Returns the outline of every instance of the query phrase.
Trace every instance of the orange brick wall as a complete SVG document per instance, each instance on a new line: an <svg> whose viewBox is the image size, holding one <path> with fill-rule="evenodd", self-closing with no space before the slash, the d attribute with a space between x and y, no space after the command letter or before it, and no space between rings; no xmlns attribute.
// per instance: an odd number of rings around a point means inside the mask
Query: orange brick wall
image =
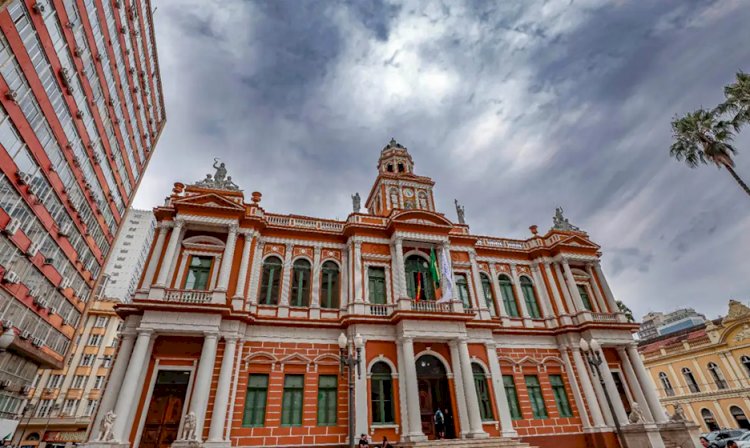
<svg viewBox="0 0 750 448"><path fill-rule="evenodd" d="M554 349L508 348L498 348L497 352L499 357L512 359L515 365L504 359L500 360L502 375L513 375L523 419L513 421L514 426L521 437L573 433L582 433L582 422L569 384L570 380L566 374L562 363L557 360L562 358L560 352ZM547 410L548 418L544 419L534 419L524 377L526 375L536 375L539 380L545 405ZM573 417L560 417L549 380L549 375L558 375L562 376Z"/></svg>
<svg viewBox="0 0 750 448"><path fill-rule="evenodd" d="M292 355L300 355L312 360L324 354L338 355L338 346L330 344L259 342L250 341L245 343L243 350L237 392L233 408L231 436L233 446L266 446L289 445L342 444L346 443L347 425L347 380L345 375L339 376L338 387L338 417L336 426L317 426L317 398L318 378L319 374L339 374L339 365L328 358L315 365L292 359L285 363L281 361ZM242 427L242 423L248 378L251 373L269 373L269 381L265 425L259 428ZM281 427L281 409L285 374L305 374L302 425L294 427ZM250 354L264 352L274 357L277 361L258 358L246 363L245 358Z"/></svg>

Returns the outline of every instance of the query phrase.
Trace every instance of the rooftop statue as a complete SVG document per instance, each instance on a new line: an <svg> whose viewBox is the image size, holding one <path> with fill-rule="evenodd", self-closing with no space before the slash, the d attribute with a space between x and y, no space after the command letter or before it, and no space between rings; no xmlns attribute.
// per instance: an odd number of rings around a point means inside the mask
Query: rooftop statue
<svg viewBox="0 0 750 448"><path fill-rule="evenodd" d="M218 189L230 190L235 191L239 190L238 185L233 182L231 176L227 176L227 170L224 162L219 163L219 158L214 158L213 168L216 170L214 174L206 174L205 179L199 181L194 184L196 186Z"/></svg>
<svg viewBox="0 0 750 448"><path fill-rule="evenodd" d="M553 229L561 230L574 231L579 231L579 228L569 223L568 219L564 217L563 212L563 207L557 207L555 214L553 218Z"/></svg>
<svg viewBox="0 0 750 448"><path fill-rule="evenodd" d="M358 192L355 193L355 194L351 196L352 200L353 212L357 213L360 212L361 206L361 198Z"/></svg>
<svg viewBox="0 0 750 448"><path fill-rule="evenodd" d="M458 220L460 224L465 224L465 210L464 206L460 205L457 199L454 199Z"/></svg>

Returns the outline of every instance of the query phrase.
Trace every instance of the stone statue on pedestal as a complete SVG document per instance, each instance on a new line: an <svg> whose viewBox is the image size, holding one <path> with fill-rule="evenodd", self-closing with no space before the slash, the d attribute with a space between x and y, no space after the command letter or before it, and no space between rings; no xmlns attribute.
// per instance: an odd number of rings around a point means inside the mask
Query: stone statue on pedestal
<svg viewBox="0 0 750 448"><path fill-rule="evenodd" d="M191 411L186 415L181 438L183 440L196 440L196 418L195 413Z"/></svg>
<svg viewBox="0 0 750 448"><path fill-rule="evenodd" d="M114 423L117 416L111 409L105 415L101 422L100 426L100 430L99 441L109 441L113 440L114 436L112 432Z"/></svg>
<svg viewBox="0 0 750 448"><path fill-rule="evenodd" d="M358 192L351 196L352 200L353 212L357 213L360 211L361 207L361 198Z"/></svg>
<svg viewBox="0 0 750 448"><path fill-rule="evenodd" d="M553 218L553 229L571 231L579 231L579 228L569 223L568 219L564 217L563 212L563 207L557 207L555 214Z"/></svg>
<svg viewBox="0 0 750 448"><path fill-rule="evenodd" d="M630 415L628 417L629 423L634 424L642 423L644 419L642 410L637 402L633 402Z"/></svg>
<svg viewBox="0 0 750 448"><path fill-rule="evenodd" d="M460 205L457 199L454 199L454 202L456 209L458 220L460 224L465 224L465 210L464 206Z"/></svg>

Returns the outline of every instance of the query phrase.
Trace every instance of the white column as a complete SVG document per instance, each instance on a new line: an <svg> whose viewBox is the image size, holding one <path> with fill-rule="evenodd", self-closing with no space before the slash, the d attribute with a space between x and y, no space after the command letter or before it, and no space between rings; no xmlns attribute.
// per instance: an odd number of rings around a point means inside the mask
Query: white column
<svg viewBox="0 0 750 448"><path fill-rule="evenodd" d="M599 367L600 372L604 380L605 386L608 393L617 418L621 425L625 425L628 424L628 417L618 391L613 377L607 361L602 350L600 349L599 354L602 360L601 364Z"/></svg>
<svg viewBox="0 0 750 448"><path fill-rule="evenodd" d="M645 394L640 382L637 377L626 353L625 347L619 346L617 350L626 380L632 391L635 399L642 411L646 422L653 422L654 420L653 414L650 409L650 406L645 396Z"/></svg>
<svg viewBox="0 0 750 448"><path fill-rule="evenodd" d="M341 279L343 295L341 299L340 308L346 310L350 301L350 293L349 276L348 249L342 249L342 260Z"/></svg>
<svg viewBox="0 0 750 448"><path fill-rule="evenodd" d="M451 255L450 252L450 241L445 241L442 246L441 250L446 253L446 259L449 265L447 271L451 273L451 278L453 272ZM441 279L443 284L442 287L442 291L446 291L446 285L451 280L442 275L442 269L441 271ZM450 288L454 297L455 297L455 285L451 285L452 287ZM405 277L404 278L404 291L406 291L406 286ZM406 268L402 267L402 271L404 276L405 276L405 269ZM440 253L441 260L441 264L443 259L442 252ZM451 301L453 298L451 296Z"/></svg>
<svg viewBox="0 0 750 448"><path fill-rule="evenodd" d="M737 371L739 367L736 363L735 359L728 352L722 352L717 354L721 360L725 366L725 367L728 372L728 377L731 383L728 382L730 388L737 388L747 386L743 376L738 376Z"/></svg>
<svg viewBox="0 0 750 448"><path fill-rule="evenodd" d="M600 377L595 374L594 369L589 366L588 375L594 389L598 404L603 416L606 426L614 427L614 419L609 407L604 393L604 389L600 381Z"/></svg>
<svg viewBox="0 0 750 448"><path fill-rule="evenodd" d="M128 417L134 405L137 405L137 401L136 392L139 387L138 381L141 374L146 368L149 351L148 349L152 338L153 331L148 329L139 329L138 334L126 372L122 382L114 412L116 416L113 428L113 437L116 442L127 443L130 428L126 427L129 419Z"/></svg>
<svg viewBox="0 0 750 448"><path fill-rule="evenodd" d="M237 336L227 336L225 339L225 345L214 403L208 438L208 442L218 442L224 440L224 432L230 388L232 381L232 374L237 340Z"/></svg>
<svg viewBox="0 0 750 448"><path fill-rule="evenodd" d="M668 420L665 415L653 382L651 377L646 369L634 344L628 345L626 349L629 361L632 365L645 396L647 404L651 411L652 415L657 423L664 423Z"/></svg>
<svg viewBox="0 0 750 448"><path fill-rule="evenodd" d="M556 281L549 263L545 261L544 266L546 275L549 280L550 286L555 304L558 310L558 315L563 315L568 314L564 305L558 289Z"/></svg>
<svg viewBox="0 0 750 448"><path fill-rule="evenodd" d="M421 428L421 420L417 378L413 343L413 339L408 337L400 338L404 357L404 364L405 370L403 374L405 378L405 382L404 386L406 390L407 400L407 409L409 432L407 436L408 440L413 442L426 440Z"/></svg>
<svg viewBox="0 0 750 448"><path fill-rule="evenodd" d="M283 278L281 284L282 287L279 306L284 307L289 307L289 302L291 279L293 273L292 260L293 245L289 243L285 247L285 252L282 271Z"/></svg>
<svg viewBox="0 0 750 448"><path fill-rule="evenodd" d="M576 314L576 308L573 302L569 289L567 281L563 275L559 263L554 264L555 273L560 282L561 287L565 301L567 313L572 315Z"/></svg>
<svg viewBox="0 0 750 448"><path fill-rule="evenodd" d="M190 412L194 412L196 417L196 428L195 433L200 442L202 437L208 400L215 360L218 338L218 334L214 333L206 333L204 337L204 341L197 372L195 378L195 385L190 404Z"/></svg>
<svg viewBox="0 0 750 448"><path fill-rule="evenodd" d="M368 422L369 420L368 412L370 407L370 402L368 394L367 367L364 361L367 359L366 348L366 339L361 351L361 356L363 365L361 367L363 372L360 377L355 376L355 435L364 434L369 434ZM348 336L351 342L356 334L353 333Z"/></svg>
<svg viewBox="0 0 750 448"><path fill-rule="evenodd" d="M574 382L576 377L580 380L582 389L591 414L593 426L600 428L606 426L596 393L584 361L579 349L576 347L572 347L571 350L578 375L570 377Z"/></svg>
<svg viewBox="0 0 750 448"><path fill-rule="evenodd" d="M536 286L536 290L541 306L543 317L547 319L554 317L554 313L547 290L546 286L539 269L538 263L534 263L531 268L532 275Z"/></svg>
<svg viewBox="0 0 750 448"><path fill-rule="evenodd" d="M354 298L353 302L359 303L363 302L363 285L362 266L361 241L354 241L353 245L354 247L353 255L354 267L354 278L353 276L354 284Z"/></svg>
<svg viewBox="0 0 750 448"><path fill-rule="evenodd" d="M252 231L243 231L244 242L238 279L234 296L235 299L241 299L246 297L245 290L246 283L249 266L250 253L252 245L253 235Z"/></svg>
<svg viewBox="0 0 750 448"><path fill-rule="evenodd" d="M461 362L461 376L463 382L470 427L469 438L485 438L489 436L483 429L476 388L474 383L472 367L466 339L458 339L458 349Z"/></svg>
<svg viewBox="0 0 750 448"><path fill-rule="evenodd" d="M233 224L229 226L227 238L222 258L221 267L217 286L217 290L223 291L227 290L232 267L236 240L238 230L238 226Z"/></svg>
<svg viewBox="0 0 750 448"><path fill-rule="evenodd" d="M476 306L480 311L480 317L483 318L489 319L489 311L486 299L482 285L478 265L476 259L476 252L472 249L469 253L471 273L472 277L472 282L474 286L473 290L475 291ZM485 313L485 317L481 315Z"/></svg>
<svg viewBox="0 0 750 448"><path fill-rule="evenodd" d="M155 286L162 287L162 288L166 287L169 280L169 275L172 270L178 250L182 232L185 221L181 219L175 220L175 222L168 244L166 252L163 258Z"/></svg>
<svg viewBox="0 0 750 448"><path fill-rule="evenodd" d="M510 267L513 284L513 286L518 303L520 309L521 315L524 319L524 324L531 327L531 323L525 301L525 297L522 290L520 286L520 279L518 275L516 266L513 262Z"/></svg>
<svg viewBox="0 0 750 448"><path fill-rule="evenodd" d="M586 270L590 278L590 283L600 312L604 313L608 312L608 307L600 289L598 285L596 277L593 271L592 264L588 263L586 266ZM609 310L610 313L616 312L617 309L613 310Z"/></svg>
<svg viewBox="0 0 750 448"><path fill-rule="evenodd" d="M497 310L500 317L507 317L507 312L505 309L504 304L502 300L502 295L498 283L498 275L494 263L490 262L489 264L493 294L495 298L495 306Z"/></svg>
<svg viewBox="0 0 750 448"><path fill-rule="evenodd" d="M258 300L258 284L261 280L260 279L263 256L264 241L258 238L253 255L250 282L247 294L248 299L247 303L252 305L256 304Z"/></svg>
<svg viewBox="0 0 750 448"><path fill-rule="evenodd" d="M397 352L397 361L399 393L400 425L400 429L401 441L406 441L411 431L409 425L408 402L406 386L406 365L404 357L403 345L400 341L396 344Z"/></svg>
<svg viewBox="0 0 750 448"><path fill-rule="evenodd" d="M397 289L396 287L397 295L396 300L407 297L407 291L404 259L403 252L403 239L398 236L395 240L395 248L396 264L394 268L394 272L398 272L396 276L398 280Z"/></svg>
<svg viewBox="0 0 750 448"><path fill-rule="evenodd" d="M695 358L691 358L692 363L698 377L699 385L700 390L704 388L707 390L712 390L711 383L706 378L704 374L703 370ZM714 390L719 390L718 385L714 385Z"/></svg>
<svg viewBox="0 0 750 448"><path fill-rule="evenodd" d="M96 440L102 435L99 434L100 424L105 414L115 407L118 392L120 391L134 345L136 332L123 333L116 359L106 384L106 388L100 402L95 419L91 428L90 441Z"/></svg>
<svg viewBox="0 0 750 448"><path fill-rule="evenodd" d="M453 379L455 392L460 429L459 438L465 438L470 431L470 427L464 388L461 372L462 370L460 357L456 340L449 340L449 347L451 355L451 366L453 373Z"/></svg>
<svg viewBox="0 0 750 448"><path fill-rule="evenodd" d="M486 343L487 354L488 354L490 372L492 376L493 390L501 428L501 435L504 437L517 437L518 435L514 429L512 423L512 419L501 371L498 359L495 342Z"/></svg>
<svg viewBox="0 0 750 448"><path fill-rule="evenodd" d="M577 382L575 372L571 364L567 348L561 348L561 353L567 378L570 384L574 399L579 412L584 430L590 429L592 425L591 425L585 403Z"/></svg>
<svg viewBox="0 0 750 448"><path fill-rule="evenodd" d="M584 305L576 284L575 279L567 261L564 257L562 260L562 264L566 280L568 285L568 288L575 304L577 311L587 311Z"/></svg>
<svg viewBox="0 0 750 448"><path fill-rule="evenodd" d="M320 278L321 270L321 246L317 246L313 248L313 260L311 272L311 301L310 308L320 308L320 286L322 279Z"/></svg>
<svg viewBox="0 0 750 448"><path fill-rule="evenodd" d="M614 313L619 313L619 308L616 303L616 301L601 268L600 264L597 261L594 265L594 269L601 285L604 290L604 292L609 309Z"/></svg>
<svg viewBox="0 0 750 448"><path fill-rule="evenodd" d="M148 265L143 280L142 288L147 289L151 287L154 281L154 277L157 265L160 259L160 255L164 245L168 228L167 223L171 222L162 222L158 225L159 231L154 247L154 248L148 261Z"/></svg>

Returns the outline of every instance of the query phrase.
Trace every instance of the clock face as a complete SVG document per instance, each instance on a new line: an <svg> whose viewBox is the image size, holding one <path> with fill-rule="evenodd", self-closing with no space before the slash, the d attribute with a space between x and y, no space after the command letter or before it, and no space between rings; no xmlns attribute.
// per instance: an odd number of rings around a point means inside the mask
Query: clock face
<svg viewBox="0 0 750 448"><path fill-rule="evenodd" d="M403 192L403 195L408 198L410 198L414 196L414 194L413 190L407 189L406 188Z"/></svg>

